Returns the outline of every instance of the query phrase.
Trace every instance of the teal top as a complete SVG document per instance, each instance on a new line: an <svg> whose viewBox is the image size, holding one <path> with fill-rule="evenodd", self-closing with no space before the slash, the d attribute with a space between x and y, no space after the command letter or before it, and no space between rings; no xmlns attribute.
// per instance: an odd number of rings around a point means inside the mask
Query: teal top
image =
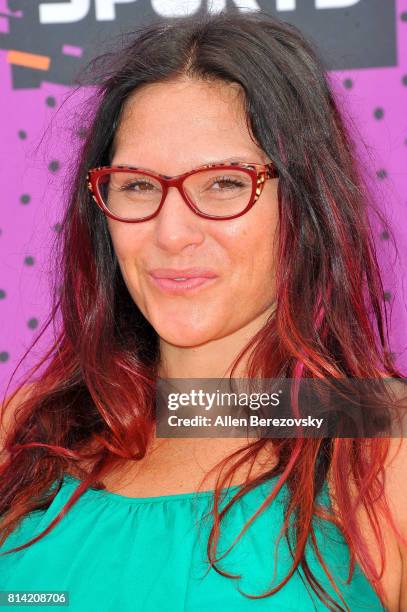
<svg viewBox="0 0 407 612"><path fill-rule="evenodd" d="M312 591L301 569L297 570L285 586L269 598L249 599L240 592L256 595L277 584L288 572L291 558L285 537L279 540L276 574L273 580L275 546L283 521L283 515L288 489L283 486L275 500L252 524L239 541L217 566L227 572L242 575L240 580L223 577L212 568L207 571L206 543L213 517L203 517L210 509L212 491L133 498L98 489L88 489L54 528L44 537L26 549L0 557L0 591L69 592L69 612L216 612L248 612L258 610L295 611L314 612L328 609ZM346 585L349 556L349 550L340 531L329 522L315 519L315 531L320 550L351 611L381 611L385 609L358 564L355 569L351 583ZM59 491L48 509L30 512L0 548L0 552L25 543L46 528L73 492L80 481L66 474ZM218 552L225 552L276 482L275 478L244 495L222 519ZM311 570L328 593L336 602L340 601L309 545L305 554ZM241 485L227 489L220 505L224 506ZM326 484L317 501L330 505ZM27 605L14 605L12 609L27 610ZM44 605L37 605L36 609L50 609Z"/></svg>

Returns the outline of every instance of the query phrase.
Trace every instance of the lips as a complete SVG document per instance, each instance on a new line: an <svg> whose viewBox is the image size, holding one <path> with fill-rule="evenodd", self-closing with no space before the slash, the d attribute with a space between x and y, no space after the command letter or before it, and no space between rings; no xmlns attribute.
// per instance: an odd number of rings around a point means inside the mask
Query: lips
<svg viewBox="0 0 407 612"><path fill-rule="evenodd" d="M201 268L176 269L162 268L157 268L149 272L151 276L156 279L173 279L180 278L184 279L201 278L214 278L218 275L209 269Z"/></svg>
<svg viewBox="0 0 407 612"><path fill-rule="evenodd" d="M210 270L202 268L175 269L162 268L153 270L149 273L153 283L157 287L162 291L169 294L176 295L184 294L209 285L215 281L218 275Z"/></svg>

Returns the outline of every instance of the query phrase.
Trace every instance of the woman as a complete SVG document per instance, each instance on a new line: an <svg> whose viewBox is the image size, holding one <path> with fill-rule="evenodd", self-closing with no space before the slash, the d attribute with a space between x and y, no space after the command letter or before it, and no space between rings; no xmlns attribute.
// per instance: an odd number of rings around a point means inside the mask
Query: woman
<svg viewBox="0 0 407 612"><path fill-rule="evenodd" d="M159 438L154 431L155 384L158 379L233 378L400 378L387 345L382 288L367 217L368 193L359 174L353 147L315 51L297 29L268 15L230 12L203 18L192 16L146 26L131 35L126 46L92 64L93 84L97 84L97 108L90 121L62 226L61 280L52 317L62 314L62 328L42 374L30 385L22 386L5 406L7 421L0 486L1 530L0 589L11 591L68 591L72 610L361 610L407 610L407 509L402 489L407 451L388 438Z"/></svg>

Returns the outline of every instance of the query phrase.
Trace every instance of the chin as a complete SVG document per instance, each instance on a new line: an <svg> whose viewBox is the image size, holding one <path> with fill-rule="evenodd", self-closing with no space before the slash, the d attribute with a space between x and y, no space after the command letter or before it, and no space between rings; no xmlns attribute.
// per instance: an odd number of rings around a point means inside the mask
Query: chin
<svg viewBox="0 0 407 612"><path fill-rule="evenodd" d="M168 325L152 324L157 333L162 340L170 344L181 347L193 347L201 345L215 339L215 331L210 328L213 326L201 327L197 328L191 323L184 321L178 325L174 323L169 330Z"/></svg>
<svg viewBox="0 0 407 612"><path fill-rule="evenodd" d="M199 332L195 333L191 331L187 333L176 333L173 331L170 333L159 333L160 338L166 342L175 346L186 348L190 348L199 346L213 340L213 336Z"/></svg>

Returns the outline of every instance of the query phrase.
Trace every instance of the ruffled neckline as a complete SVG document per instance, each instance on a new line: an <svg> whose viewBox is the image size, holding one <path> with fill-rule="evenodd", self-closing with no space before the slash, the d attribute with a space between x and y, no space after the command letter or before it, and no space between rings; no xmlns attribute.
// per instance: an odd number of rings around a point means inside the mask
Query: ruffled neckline
<svg viewBox="0 0 407 612"><path fill-rule="evenodd" d="M214 494L214 490L195 491L182 493L167 494L154 496L138 497L131 497L117 493L104 489L89 488L83 493L81 497L88 496L86 497L95 496L100 497L121 503L127 504L140 503L156 503L172 501L184 501L201 499L206 500ZM77 487L82 481L78 478L70 474L65 474L63 479L65 484ZM239 484L222 489L222 497L229 496L236 492L245 485Z"/></svg>

